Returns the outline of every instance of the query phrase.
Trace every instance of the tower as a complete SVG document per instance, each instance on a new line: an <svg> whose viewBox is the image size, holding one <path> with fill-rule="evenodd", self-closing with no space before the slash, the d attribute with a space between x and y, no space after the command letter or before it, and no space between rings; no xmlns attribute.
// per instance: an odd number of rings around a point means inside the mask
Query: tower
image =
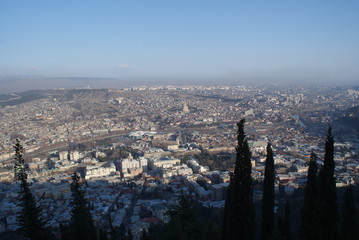
<svg viewBox="0 0 359 240"><path fill-rule="evenodd" d="M185 113L190 113L190 111L188 107L186 102L185 102L182 110L184 114Z"/></svg>

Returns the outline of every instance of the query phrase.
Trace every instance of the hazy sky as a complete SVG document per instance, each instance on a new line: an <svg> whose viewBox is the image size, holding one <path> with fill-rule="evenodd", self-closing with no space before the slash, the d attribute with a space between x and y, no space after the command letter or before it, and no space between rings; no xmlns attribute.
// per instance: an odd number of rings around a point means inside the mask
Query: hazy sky
<svg viewBox="0 0 359 240"><path fill-rule="evenodd" d="M309 80L313 79L342 81L359 79L359 0L352 0L280 0L249 1L207 0L167 0L163 1L151 0L67 0L0 0L0 75L84 76L125 78L132 76L150 77L219 78L281 78Z"/></svg>

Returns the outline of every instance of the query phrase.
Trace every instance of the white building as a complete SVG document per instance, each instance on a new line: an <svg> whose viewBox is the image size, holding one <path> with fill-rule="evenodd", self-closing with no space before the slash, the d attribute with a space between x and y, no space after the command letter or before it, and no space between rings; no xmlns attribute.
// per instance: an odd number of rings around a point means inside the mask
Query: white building
<svg viewBox="0 0 359 240"><path fill-rule="evenodd" d="M59 160L68 160L68 152L66 151L63 151L59 152Z"/></svg>
<svg viewBox="0 0 359 240"><path fill-rule="evenodd" d="M158 158L150 158L148 164L150 168L150 169L154 170L157 169L170 168L176 165L178 165L180 164L180 160L176 158L162 157Z"/></svg>
<svg viewBox="0 0 359 240"><path fill-rule="evenodd" d="M120 164L122 173L128 173L132 171L132 170L139 169L140 167L140 162L132 158L131 154L128 158L122 160Z"/></svg>
<svg viewBox="0 0 359 240"><path fill-rule="evenodd" d="M148 159L144 157L141 157L138 159L140 167L144 170L142 171L147 171L148 169Z"/></svg>
<svg viewBox="0 0 359 240"><path fill-rule="evenodd" d="M77 161L80 157L79 152L77 151L71 151L69 155L70 155L70 160L73 161Z"/></svg>
<svg viewBox="0 0 359 240"><path fill-rule="evenodd" d="M188 165L183 164L181 165L173 166L169 168L163 168L162 171L162 175L165 179L166 178L174 176L190 175L194 174L193 173L192 169L187 166Z"/></svg>
<svg viewBox="0 0 359 240"><path fill-rule="evenodd" d="M97 164L94 166L87 166L86 169L86 178L97 177L113 175L116 173L116 168L114 164L112 163L105 163L100 166Z"/></svg>
<svg viewBox="0 0 359 240"><path fill-rule="evenodd" d="M191 168L194 173L203 173L208 171L208 169L198 164L199 163L195 160L188 160L187 163L187 165Z"/></svg>

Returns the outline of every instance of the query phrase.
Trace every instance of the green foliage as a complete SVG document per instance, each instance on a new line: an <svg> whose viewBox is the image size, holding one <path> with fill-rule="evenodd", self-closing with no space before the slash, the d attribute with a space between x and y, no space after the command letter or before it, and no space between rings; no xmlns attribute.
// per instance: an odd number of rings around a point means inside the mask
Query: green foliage
<svg viewBox="0 0 359 240"><path fill-rule="evenodd" d="M288 199L286 202L285 214L284 219L283 231L283 235L284 235L286 240L290 240L291 238L291 229L290 214L291 216L290 208L290 204Z"/></svg>
<svg viewBox="0 0 359 240"><path fill-rule="evenodd" d="M14 146L15 152L15 163L14 167L15 173L15 181L20 182L19 191L19 203L20 211L17 216L17 221L20 227L21 233L26 237L33 240L39 240L48 239L49 236L44 226L44 223L40 216L41 216L40 208L36 206L36 202L34 197L30 190L29 185L27 181L27 175L24 168L23 148L18 139L17 138Z"/></svg>
<svg viewBox="0 0 359 240"><path fill-rule="evenodd" d="M18 139L16 139L16 142L14 146L15 154L15 158L14 171L15 181L18 181L27 180L27 175L24 166L25 163L23 158L23 154L24 150Z"/></svg>
<svg viewBox="0 0 359 240"><path fill-rule="evenodd" d="M223 152L216 154L210 154L206 151L202 151L201 153L194 156L198 161L200 165L204 166L208 166L211 170L225 170L233 167L233 154L231 153Z"/></svg>
<svg viewBox="0 0 359 240"><path fill-rule="evenodd" d="M108 240L108 238L105 230L104 232L101 228L99 231L99 240Z"/></svg>
<svg viewBox="0 0 359 240"><path fill-rule="evenodd" d="M225 204L223 228L222 240L237 239L242 239L244 240L255 239L255 212L253 200L253 195L251 171L252 171L251 158L251 154L249 148L247 139L244 130L244 126L245 120L243 119L238 123L237 140L238 143L236 149L237 152L236 157L235 169L234 173L231 177L230 183L227 194L227 198Z"/></svg>
<svg viewBox="0 0 359 240"><path fill-rule="evenodd" d="M280 238L278 235L278 239L282 239L289 240L291 239L291 226L290 217L291 213L290 208L290 204L289 200L286 200L285 210L284 217L282 216L278 218L278 228L281 235Z"/></svg>
<svg viewBox="0 0 359 240"><path fill-rule="evenodd" d="M128 228L126 239L127 240L133 240L133 236L130 228Z"/></svg>
<svg viewBox="0 0 359 240"><path fill-rule="evenodd" d="M319 175L319 203L320 201L319 210L319 227L320 239L327 240L334 240L338 239L337 224L337 207L336 184L334 174L335 163L334 162L334 142L333 137L331 133L332 129L329 127L327 136L325 144L325 153L324 158L323 165L320 170Z"/></svg>
<svg viewBox="0 0 359 240"><path fill-rule="evenodd" d="M267 149L267 153L265 165L265 171L263 187L263 193L262 216L262 225L261 240L268 240L272 238L272 235L274 223L274 213L275 197L274 186L275 178L273 152L270 144L268 142Z"/></svg>
<svg viewBox="0 0 359 240"><path fill-rule="evenodd" d="M299 239L304 240L316 240L319 238L318 231L319 220L318 217L318 208L319 204L318 199L318 189L317 172L318 170L316 161L317 157L313 152L310 159L308 171L307 180L304 192L304 200L303 207L301 215L301 222L299 235Z"/></svg>
<svg viewBox="0 0 359 240"><path fill-rule="evenodd" d="M141 240L150 240L150 239L146 230L144 230L142 236Z"/></svg>
<svg viewBox="0 0 359 240"><path fill-rule="evenodd" d="M65 224L60 223L59 227L60 229L61 239L64 240L69 240L71 239L69 226Z"/></svg>
<svg viewBox="0 0 359 240"><path fill-rule="evenodd" d="M88 202L85 198L85 192L81 188L80 181L79 183L80 177L75 171L72 177L71 189L72 195L72 199L71 203L72 207L71 214L71 219L69 227L70 231L70 239L96 240L96 231L93 222L91 214L89 210Z"/></svg>
<svg viewBox="0 0 359 240"><path fill-rule="evenodd" d="M125 158L126 158L131 154L134 158L138 158L139 157L139 153L135 150L129 147L119 146L121 147L116 147L115 149L109 150L105 150L106 155L107 156L99 159L101 161L112 161L119 160Z"/></svg>
<svg viewBox="0 0 359 240"><path fill-rule="evenodd" d="M170 215L170 221L168 224L158 225L151 228L149 234L149 239L158 240L165 240L169 239L178 240L205 240L209 239L214 240L219 240L221 235L220 224L221 220L220 217L216 216L215 211L212 209L206 208L198 204L191 200L185 195L181 195L179 199L179 205L172 210L167 213ZM218 222L213 221L217 218Z"/></svg>
<svg viewBox="0 0 359 240"><path fill-rule="evenodd" d="M181 195L179 205L169 212L170 220L169 224L165 227L170 231L167 232L168 236L167 240L168 239L184 240L186 239L190 240L191 239L198 239L200 233L200 229L198 219L197 221L194 205L190 199L183 195Z"/></svg>
<svg viewBox="0 0 359 240"><path fill-rule="evenodd" d="M342 239L345 240L353 240L357 239L359 235L359 230L358 232L359 226L358 221L357 210L355 204L354 196L352 186L349 186L346 190L344 195L342 223Z"/></svg>

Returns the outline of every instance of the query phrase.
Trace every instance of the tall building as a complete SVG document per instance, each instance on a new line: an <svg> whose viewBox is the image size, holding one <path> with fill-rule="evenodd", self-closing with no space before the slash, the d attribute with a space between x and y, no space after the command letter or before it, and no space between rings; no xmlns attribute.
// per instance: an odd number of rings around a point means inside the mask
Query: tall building
<svg viewBox="0 0 359 240"><path fill-rule="evenodd" d="M122 159L120 164L121 168L121 172L125 175L139 172L140 173L147 170L147 158L143 157L141 157L137 160L132 157L132 155L129 155L129 157L125 159Z"/></svg>
<svg viewBox="0 0 359 240"><path fill-rule="evenodd" d="M190 111L186 102L185 102L182 110L184 114L185 113L190 113Z"/></svg>
<svg viewBox="0 0 359 240"><path fill-rule="evenodd" d="M68 152L66 151L63 151L59 152L59 160L68 160Z"/></svg>
<svg viewBox="0 0 359 240"><path fill-rule="evenodd" d="M148 167L146 166L148 166L148 162L147 158L143 157L140 157L139 160L139 164L143 171L147 171Z"/></svg>
<svg viewBox="0 0 359 240"><path fill-rule="evenodd" d="M75 151L71 151L69 155L70 155L70 160L73 161L77 161L79 158L79 152Z"/></svg>

